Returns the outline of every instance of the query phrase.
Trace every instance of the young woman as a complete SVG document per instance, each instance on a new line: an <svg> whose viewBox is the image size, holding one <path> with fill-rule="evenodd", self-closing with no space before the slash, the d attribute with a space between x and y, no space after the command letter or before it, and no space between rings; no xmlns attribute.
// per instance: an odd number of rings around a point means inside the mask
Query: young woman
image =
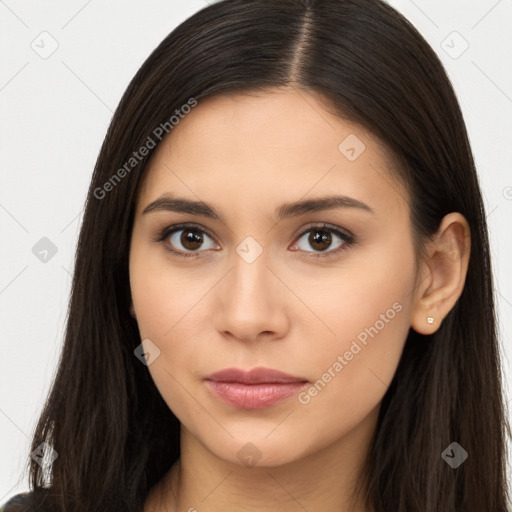
<svg viewBox="0 0 512 512"><path fill-rule="evenodd" d="M33 438L29 492L11 499L4 510L191 512L235 511L412 512L507 512L505 441L510 431L505 419L485 211L465 125L452 87L436 54L407 20L380 0L224 0L206 7L176 28L147 59L128 87L113 118L93 174L79 240L66 336L57 374Z"/></svg>

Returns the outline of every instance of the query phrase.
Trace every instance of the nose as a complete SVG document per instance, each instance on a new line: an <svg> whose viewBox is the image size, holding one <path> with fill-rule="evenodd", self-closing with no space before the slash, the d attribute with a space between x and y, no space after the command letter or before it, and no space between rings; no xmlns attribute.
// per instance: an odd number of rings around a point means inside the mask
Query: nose
<svg viewBox="0 0 512 512"><path fill-rule="evenodd" d="M264 338L270 339L283 337L289 327L287 308L291 293L270 267L268 260L263 253L254 261L249 263L235 253L232 267L216 288L215 312L214 316L216 329L224 336L243 341L253 341Z"/></svg>

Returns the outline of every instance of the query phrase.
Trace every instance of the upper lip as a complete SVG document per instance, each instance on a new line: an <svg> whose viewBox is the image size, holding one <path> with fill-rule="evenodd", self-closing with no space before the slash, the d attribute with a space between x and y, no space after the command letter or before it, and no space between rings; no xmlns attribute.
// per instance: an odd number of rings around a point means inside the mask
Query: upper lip
<svg viewBox="0 0 512 512"><path fill-rule="evenodd" d="M307 379L301 377L293 376L277 370L263 367L257 367L247 371L237 368L227 368L212 374L206 377L205 380L208 380L220 382L234 382L247 384L268 383L307 382Z"/></svg>

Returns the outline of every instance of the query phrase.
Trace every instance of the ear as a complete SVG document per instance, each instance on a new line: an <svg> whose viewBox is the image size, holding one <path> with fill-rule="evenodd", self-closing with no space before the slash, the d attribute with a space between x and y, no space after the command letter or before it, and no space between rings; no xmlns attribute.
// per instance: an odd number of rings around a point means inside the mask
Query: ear
<svg viewBox="0 0 512 512"><path fill-rule="evenodd" d="M425 259L420 263L418 282L415 288L413 306L411 314L411 327L420 334L432 334L438 329L442 321L454 306L462 293L468 268L470 253L470 230L466 218L459 213L453 212L444 217L437 232L431 240L427 243Z"/></svg>

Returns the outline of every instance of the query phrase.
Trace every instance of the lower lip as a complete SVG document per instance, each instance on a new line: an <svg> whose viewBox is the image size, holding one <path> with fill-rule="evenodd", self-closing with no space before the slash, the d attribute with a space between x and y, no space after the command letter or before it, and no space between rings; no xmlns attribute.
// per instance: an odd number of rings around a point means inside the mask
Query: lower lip
<svg viewBox="0 0 512 512"><path fill-rule="evenodd" d="M308 384L305 382L272 383L258 384L246 384L235 382L221 382L206 380L205 382L213 394L222 401L235 407L246 409L258 409L267 407L275 404L295 394Z"/></svg>

